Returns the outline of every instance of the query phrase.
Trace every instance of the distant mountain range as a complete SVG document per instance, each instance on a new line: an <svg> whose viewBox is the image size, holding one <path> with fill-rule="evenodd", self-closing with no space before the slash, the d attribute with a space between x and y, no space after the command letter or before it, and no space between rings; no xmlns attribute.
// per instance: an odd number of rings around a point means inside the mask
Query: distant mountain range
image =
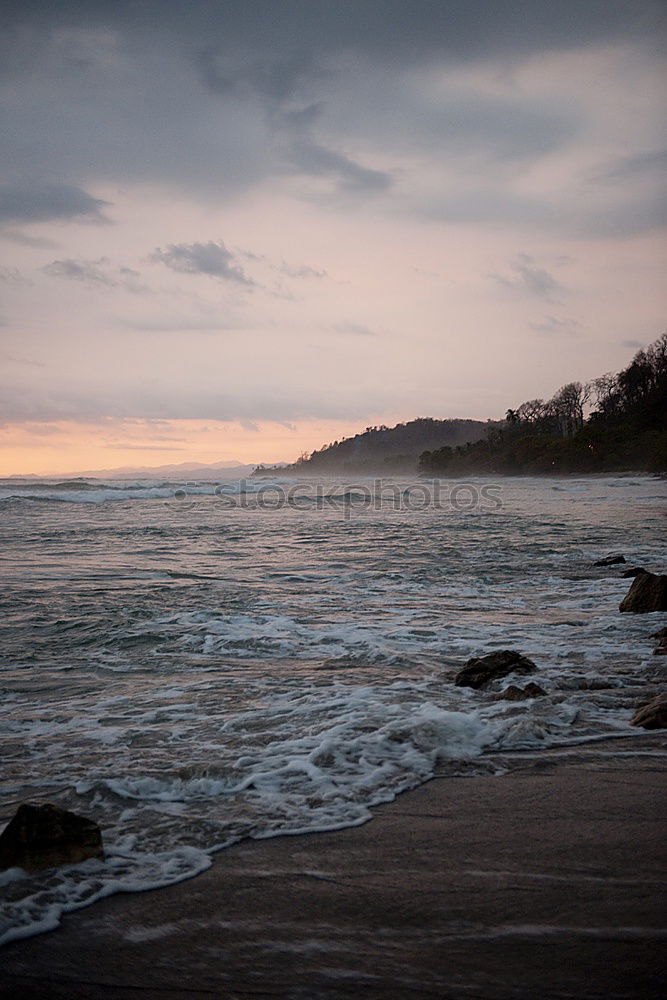
<svg viewBox="0 0 667 1000"><path fill-rule="evenodd" d="M282 475L334 475L355 473L365 475L416 474L420 453L445 446L456 447L480 440L498 425L494 422L465 419L448 419L418 418L390 428L384 425L369 427L359 434L328 444L308 455L304 455L295 463L282 466L259 466L254 475L266 475L278 469Z"/></svg>
<svg viewBox="0 0 667 1000"><path fill-rule="evenodd" d="M209 464L189 462L155 467L127 466L108 469L87 470L64 474L57 477L53 476L48 477L31 475L19 478L31 479L58 478L62 480L79 478L84 479L167 480L187 481L217 479L236 479L250 476L257 465L245 465L230 461Z"/></svg>

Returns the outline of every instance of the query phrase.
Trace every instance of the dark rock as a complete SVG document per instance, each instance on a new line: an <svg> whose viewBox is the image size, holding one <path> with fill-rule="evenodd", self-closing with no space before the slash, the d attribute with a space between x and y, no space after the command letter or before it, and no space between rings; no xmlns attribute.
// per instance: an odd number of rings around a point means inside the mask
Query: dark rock
<svg viewBox="0 0 667 1000"><path fill-rule="evenodd" d="M665 628L660 629L654 633L650 634L650 638L661 640L667 640L667 627L663 627Z"/></svg>
<svg viewBox="0 0 667 1000"><path fill-rule="evenodd" d="M593 565L597 567L614 565L624 563L626 562L624 555L617 555L615 556L609 556L595 562Z"/></svg>
<svg viewBox="0 0 667 1000"><path fill-rule="evenodd" d="M513 672L524 674L530 673L538 669L532 661L517 651L505 650L499 650L483 656L471 658L463 669L456 675L455 684L459 686L465 686L477 689L483 688L489 682Z"/></svg>
<svg viewBox="0 0 667 1000"><path fill-rule="evenodd" d="M631 721L631 725L638 726L648 729L662 729L667 728L667 692L663 692L638 709Z"/></svg>
<svg viewBox="0 0 667 1000"><path fill-rule="evenodd" d="M637 576L643 573L647 573L648 571L641 567L635 567L625 571L621 574L621 578L632 578Z"/></svg>
<svg viewBox="0 0 667 1000"><path fill-rule="evenodd" d="M657 575L650 573L643 573L635 578L628 593L620 605L620 612L645 613L657 611L667 611L667 575Z"/></svg>
<svg viewBox="0 0 667 1000"><path fill-rule="evenodd" d="M53 805L27 803L21 805L0 836L0 870L12 867L20 867L30 872L63 865L78 863L89 858L104 858L101 830L95 822Z"/></svg>
<svg viewBox="0 0 667 1000"><path fill-rule="evenodd" d="M534 682L530 682L523 688L514 685L510 685L499 694L496 700L518 701L530 699L546 695L546 691Z"/></svg>

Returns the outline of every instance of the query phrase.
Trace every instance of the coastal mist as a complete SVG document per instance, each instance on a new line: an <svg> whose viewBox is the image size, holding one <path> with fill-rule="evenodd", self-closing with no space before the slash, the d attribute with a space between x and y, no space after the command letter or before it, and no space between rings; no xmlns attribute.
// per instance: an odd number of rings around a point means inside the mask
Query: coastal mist
<svg viewBox="0 0 667 1000"><path fill-rule="evenodd" d="M95 820L102 829L106 858L31 875L16 867L0 873L0 942L55 928L62 914L113 893L163 886L194 875L210 866L213 853L241 839L335 829L367 822L371 809L435 775L500 774L544 753L580 754L592 742L618 736L629 755L638 732L628 724L637 705L656 692L665 658L654 656L650 634L665 624L663 614L620 614L619 604L632 582L620 574L633 566L659 571L665 564L665 483L657 478L631 477L586 479L408 480L309 481L262 479L225 483L0 481L3 586L0 596L2 642L0 723L1 773L0 822L6 824L21 802L53 803ZM516 650L537 664L530 678L511 674L479 691L453 683L467 659L496 650ZM497 698L507 686L536 682L547 693L516 702ZM594 562L622 553L627 564L594 567Z"/></svg>

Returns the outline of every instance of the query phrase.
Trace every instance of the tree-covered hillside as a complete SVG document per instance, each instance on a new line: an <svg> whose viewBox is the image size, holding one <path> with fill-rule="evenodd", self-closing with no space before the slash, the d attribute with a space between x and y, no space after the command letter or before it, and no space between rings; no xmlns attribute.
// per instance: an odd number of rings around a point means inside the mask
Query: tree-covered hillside
<svg viewBox="0 0 667 1000"><path fill-rule="evenodd" d="M300 475L336 475L353 473L372 475L386 475L392 473L416 473L419 456L423 451L447 445L454 448L481 439L491 425L487 422L463 419L439 420L428 418L419 418L406 423L400 423L393 427L381 426L369 427L357 435L328 444L308 455L304 455L294 464L281 468L281 473ZM255 472L260 475L269 471L261 465Z"/></svg>
<svg viewBox="0 0 667 1000"><path fill-rule="evenodd" d="M455 475L468 472L512 474L636 471L667 472L667 334L663 334L655 343L637 353L629 365L618 374L606 374L586 384L574 382L563 387L549 400L533 399L507 411L505 422L489 429L484 439L464 446L446 444L434 450L425 450L420 457L420 471L427 475Z"/></svg>

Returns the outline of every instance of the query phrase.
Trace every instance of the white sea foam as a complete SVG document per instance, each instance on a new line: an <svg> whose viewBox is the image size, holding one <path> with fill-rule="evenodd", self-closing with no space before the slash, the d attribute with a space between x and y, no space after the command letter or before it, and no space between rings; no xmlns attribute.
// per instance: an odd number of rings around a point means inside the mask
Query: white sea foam
<svg viewBox="0 0 667 1000"><path fill-rule="evenodd" d="M137 892L172 884L191 878L210 867L211 859L206 853L188 848L181 848L165 854L144 854L138 859L115 856L110 852L105 861L90 861L52 871L41 877L37 875L26 879L28 893L0 905L0 945L54 929L58 926L62 915L79 909L118 892Z"/></svg>
<svg viewBox="0 0 667 1000"><path fill-rule="evenodd" d="M256 479L225 481L208 480L159 483L153 480L119 481L85 480L73 480L64 482L42 481L0 480L0 502L17 500L85 504L100 504L119 501L166 500L172 501L176 506L183 506L199 498L207 498L213 502L216 498L250 496L264 494L268 497L284 485L293 485L294 481L276 478L268 481Z"/></svg>

